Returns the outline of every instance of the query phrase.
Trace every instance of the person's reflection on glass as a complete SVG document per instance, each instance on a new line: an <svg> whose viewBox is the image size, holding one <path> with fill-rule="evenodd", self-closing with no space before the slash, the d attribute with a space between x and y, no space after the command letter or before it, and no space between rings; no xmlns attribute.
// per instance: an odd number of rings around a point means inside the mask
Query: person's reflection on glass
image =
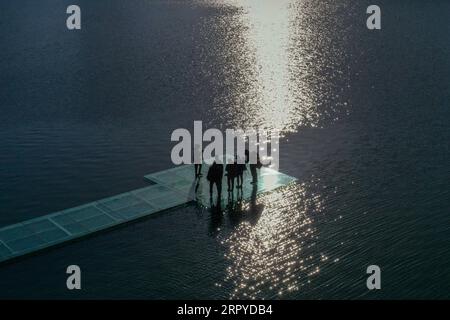
<svg viewBox="0 0 450 320"><path fill-rule="evenodd" d="M240 195L237 197L237 201L232 203L227 206L228 217L231 225L236 226L245 221L249 222L251 225L255 225L258 221L261 215L264 210L264 205L261 203L257 204L257 198L258 188L257 184L252 184L252 190L247 209L244 209L244 202Z"/></svg>
<svg viewBox="0 0 450 320"><path fill-rule="evenodd" d="M237 200L238 202L243 200L243 190L242 185L240 189L237 189Z"/></svg>
<svg viewBox="0 0 450 320"><path fill-rule="evenodd" d="M212 205L211 208L211 212L209 228L209 235L215 237L218 233L223 222L223 215L222 211L221 202L219 201L216 205Z"/></svg>
<svg viewBox="0 0 450 320"><path fill-rule="evenodd" d="M258 204L257 201L257 197L258 187L256 183L252 185L252 191L249 206L248 215L247 220L251 223L249 224L255 225L258 221L264 209L264 205L262 204Z"/></svg>
<svg viewBox="0 0 450 320"><path fill-rule="evenodd" d="M258 188L257 184L253 184L252 189L252 191L250 201L250 210L251 208L256 206L256 199Z"/></svg>
<svg viewBox="0 0 450 320"><path fill-rule="evenodd" d="M227 205L226 210L229 211L233 209L234 201L234 194L232 193L228 193L228 201Z"/></svg>

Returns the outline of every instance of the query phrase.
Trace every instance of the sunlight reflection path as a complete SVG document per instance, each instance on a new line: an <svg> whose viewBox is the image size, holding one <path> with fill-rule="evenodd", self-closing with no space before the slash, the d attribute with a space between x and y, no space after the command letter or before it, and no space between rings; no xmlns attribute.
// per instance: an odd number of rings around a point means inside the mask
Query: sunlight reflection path
<svg viewBox="0 0 450 320"><path fill-rule="evenodd" d="M317 239L317 235L313 225L313 216L322 211L322 201L320 195L309 192L306 184L295 184L258 198L257 204L248 203L243 206L239 212L229 213L239 215L242 220L236 227L234 231L221 242L227 248L225 256L231 263L227 270L227 276L224 282L231 282L233 289L230 298L260 299L270 297L274 298L282 296L289 292L296 291L309 282L312 277L319 273L321 263L328 258L324 253L317 253L313 248Z"/></svg>

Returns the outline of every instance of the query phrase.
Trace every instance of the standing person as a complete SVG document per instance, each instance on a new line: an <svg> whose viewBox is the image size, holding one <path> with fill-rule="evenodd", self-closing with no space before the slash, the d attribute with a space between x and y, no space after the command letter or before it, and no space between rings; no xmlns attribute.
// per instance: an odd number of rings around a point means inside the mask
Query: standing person
<svg viewBox="0 0 450 320"><path fill-rule="evenodd" d="M215 183L217 185L216 186L218 194L218 199L222 198L221 197L222 180L223 172L223 164L218 164L215 160L212 165L210 167L208 171L207 179L210 183L210 198L212 198L213 192L213 187Z"/></svg>
<svg viewBox="0 0 450 320"><path fill-rule="evenodd" d="M195 177L196 179L201 177L202 176L201 172L202 164L197 164L195 160L198 159L202 159L202 151L200 147L200 145L196 144L194 147L194 159Z"/></svg>
<svg viewBox="0 0 450 320"><path fill-rule="evenodd" d="M241 163L241 158L238 158L236 155L237 169L237 189L242 189L243 183L243 175L245 170L247 170L246 167L245 163Z"/></svg>
<svg viewBox="0 0 450 320"><path fill-rule="evenodd" d="M236 156L233 163L231 163L227 164L225 169L227 173L227 178L228 192L233 192L234 190L234 181L237 175L237 167Z"/></svg>
<svg viewBox="0 0 450 320"><path fill-rule="evenodd" d="M256 184L258 179L257 170L261 168L262 164L260 161L259 157L259 153L257 151L256 156L256 163L251 163L249 164L250 170L250 172L252 176L252 184ZM247 150L245 150L246 158L246 163L248 163L250 159L249 151Z"/></svg>

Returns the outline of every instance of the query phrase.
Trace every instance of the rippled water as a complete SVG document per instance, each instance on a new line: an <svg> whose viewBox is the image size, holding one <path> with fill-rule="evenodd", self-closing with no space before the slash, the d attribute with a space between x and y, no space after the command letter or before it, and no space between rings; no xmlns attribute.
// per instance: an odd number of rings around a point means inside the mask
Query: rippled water
<svg viewBox="0 0 450 320"><path fill-rule="evenodd" d="M227 276L224 281L230 281L234 288L230 298L257 298L266 297L275 298L282 295L286 292L298 291L305 283L309 283L311 278L320 271L321 262L329 259L324 253L313 250L316 238L313 222L313 216L319 213L321 208L319 196L307 192L305 185L297 185L273 193L259 200L257 204L250 204L236 211L230 211L231 219L237 219L235 230L230 234L226 236L222 243L226 248L226 258L232 263L227 269Z"/></svg>
<svg viewBox="0 0 450 320"><path fill-rule="evenodd" d="M336 26L322 21L329 12L330 4L299 1L258 1L228 1L216 3L224 13L218 17L213 16L203 20L199 28L199 41L205 41L209 46L198 45L203 55L211 54L214 60L202 62L199 73L202 79L209 79L213 84L213 103L208 113L215 124L230 127L242 127L275 128L288 132L296 132L300 126L318 126L328 121L333 121L346 114L348 104L347 97L351 87L348 79L349 71L340 64L350 59L352 53L345 50L346 43L339 42L335 33ZM221 69L220 78L213 70ZM343 10L350 5L338 5Z"/></svg>
<svg viewBox="0 0 450 320"><path fill-rule="evenodd" d="M194 120L203 120L205 127L232 128L277 128L284 134L280 144L280 170L299 179L297 183L245 203L237 204L220 213L188 205L127 226L0 267L0 297L125 298L307 298L446 298L450 294L448 205L450 200L448 79L450 49L448 15L449 4L444 1L377 1L382 9L382 31L370 32L365 28L367 1L247 0L205 1L80 1L84 24L80 32L67 32L64 27L65 3L49 1L17 1L0 3L1 34L0 69L0 226L10 224L143 186L143 175L170 167L170 132L183 126L192 129ZM68 292L65 288L65 266L78 263L83 271L83 292ZM374 263L382 268L382 291L368 292L365 286L366 267Z"/></svg>

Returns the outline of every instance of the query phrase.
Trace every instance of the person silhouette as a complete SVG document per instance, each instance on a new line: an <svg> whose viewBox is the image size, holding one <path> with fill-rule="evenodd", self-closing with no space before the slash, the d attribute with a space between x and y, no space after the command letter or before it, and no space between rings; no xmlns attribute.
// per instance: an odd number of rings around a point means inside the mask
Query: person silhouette
<svg viewBox="0 0 450 320"><path fill-rule="evenodd" d="M242 189L243 183L243 175L245 170L247 170L245 163L241 163L242 158L238 158L236 155L236 169L237 185L237 189Z"/></svg>
<svg viewBox="0 0 450 320"><path fill-rule="evenodd" d="M237 175L237 165L236 156L233 162L234 163L228 163L226 166L227 178L228 192L233 192L234 188L234 181Z"/></svg>
<svg viewBox="0 0 450 320"><path fill-rule="evenodd" d="M252 178L252 184L256 184L258 180L257 168L258 169L260 169L262 165L262 164L260 161L259 154L260 153L256 152L256 157L254 155L254 151L252 154L252 158L256 158L256 162L257 163L251 163L250 160L250 154L248 150L246 148L245 152L246 158L246 163L249 163L250 161L249 168L250 166L250 171Z"/></svg>
<svg viewBox="0 0 450 320"><path fill-rule="evenodd" d="M201 162L202 156L202 152L201 148L199 144L195 144L194 149L194 161L195 177L196 179L201 177L202 176L201 171L202 165L201 163L197 163L195 162L199 162L195 160L200 160Z"/></svg>
<svg viewBox="0 0 450 320"><path fill-rule="evenodd" d="M218 201L220 201L221 197L222 182L223 172L223 164L217 163L215 160L208 170L207 179L210 183L210 197L212 200L213 192L213 187L215 183L217 189L218 195Z"/></svg>

